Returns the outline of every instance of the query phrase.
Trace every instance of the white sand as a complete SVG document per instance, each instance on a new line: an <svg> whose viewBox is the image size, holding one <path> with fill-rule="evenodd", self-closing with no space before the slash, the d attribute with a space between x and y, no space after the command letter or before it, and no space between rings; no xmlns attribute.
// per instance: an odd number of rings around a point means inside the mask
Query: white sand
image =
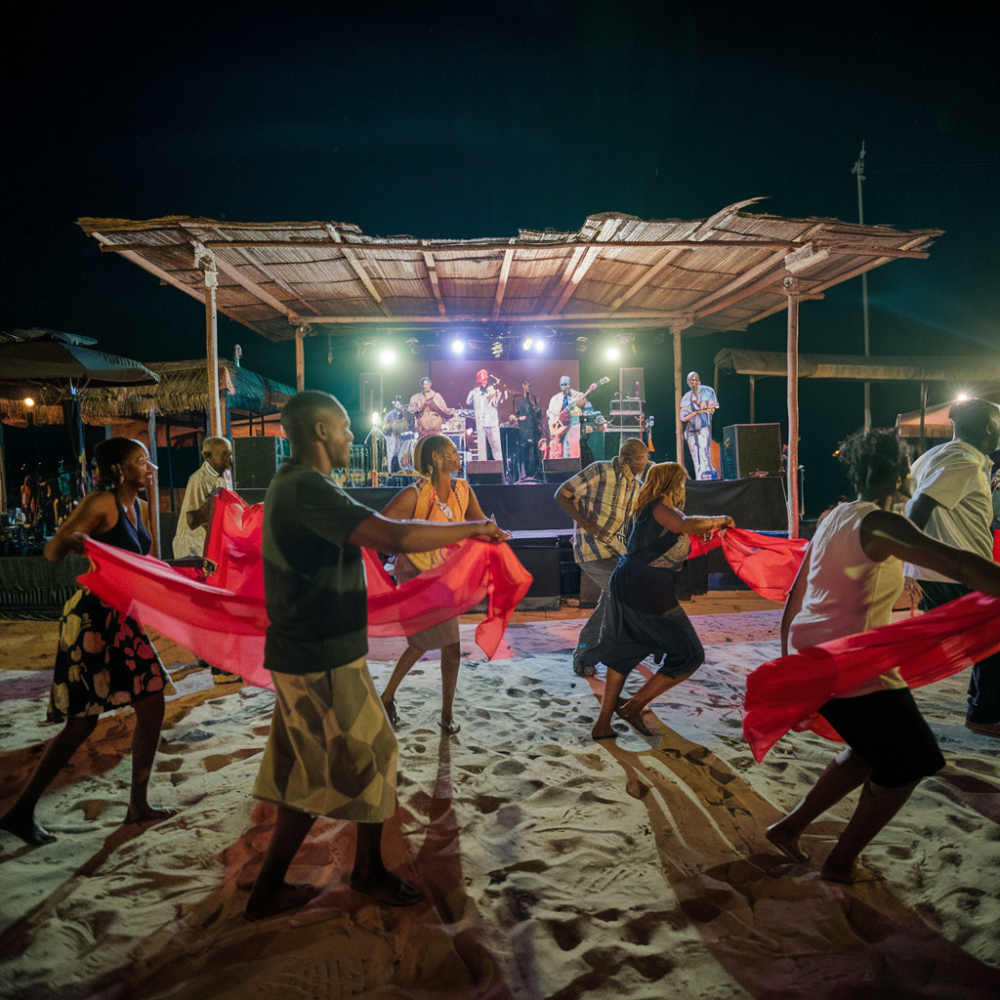
<svg viewBox="0 0 1000 1000"><path fill-rule="evenodd" d="M463 625L463 666L455 708L463 732L448 740L438 731L439 673L434 659L420 662L399 691L400 809L385 833L388 858L426 891L426 902L410 909L378 908L345 886L354 848L351 827L320 820L299 855L290 877L322 885L324 893L302 911L249 925L241 915L274 814L249 796L272 705L270 693L247 687L189 694L170 702L151 792L154 803L179 809L177 818L145 830L121 826L128 795L131 713L106 718L63 780L41 801L40 819L60 840L35 850L0 832L0 994L11 1000L82 997L424 997L685 998L995 997L1000 995L1000 850L1000 745L963 729L965 674L916 693L949 761L947 770L920 785L910 802L864 855L886 880L850 888L819 882L813 876L853 807L853 798L812 827L804 842L814 858L803 866L783 862L763 838L763 828L799 798L836 750L813 735L791 734L758 766L740 735L739 703L748 670L776 654L776 611L694 618L709 655L701 671L653 706L662 730L655 740L628 733L612 745L589 740L600 684L572 676L568 657L581 621L534 623L509 628L513 657L486 663ZM47 738L43 674L0 672L0 809L33 764L29 748ZM401 642L373 642L371 670L381 688ZM165 661L185 657L161 646Z"/></svg>

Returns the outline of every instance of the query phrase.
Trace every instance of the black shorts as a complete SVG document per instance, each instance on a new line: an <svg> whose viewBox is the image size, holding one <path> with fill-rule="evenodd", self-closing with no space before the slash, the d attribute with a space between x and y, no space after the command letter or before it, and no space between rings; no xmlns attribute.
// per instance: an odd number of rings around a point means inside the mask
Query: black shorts
<svg viewBox="0 0 1000 1000"><path fill-rule="evenodd" d="M894 688L855 697L831 699L820 708L820 713L846 742L872 769L870 781L885 787L898 788L935 773L946 764L933 734L918 708L909 688Z"/></svg>

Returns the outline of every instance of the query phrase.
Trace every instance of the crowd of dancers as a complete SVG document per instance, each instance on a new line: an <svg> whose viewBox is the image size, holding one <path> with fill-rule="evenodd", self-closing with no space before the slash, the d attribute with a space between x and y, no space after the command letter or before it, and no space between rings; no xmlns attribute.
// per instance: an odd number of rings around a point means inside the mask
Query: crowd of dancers
<svg viewBox="0 0 1000 1000"><path fill-rule="evenodd" d="M249 920L303 905L319 889L286 881L291 862L318 816L355 822L359 830L351 886L389 905L409 905L421 898L417 888L385 867L381 851L382 825L396 810L397 693L408 672L426 650L441 650L441 729L449 735L460 731L452 711L460 663L457 618L411 636L382 694L377 693L367 668L367 600L362 547L396 555L396 576L401 584L441 562L442 549L472 537L496 543L510 537L484 515L472 488L452 475L461 467L454 441L434 431L423 435L413 455L419 481L400 491L380 513L360 504L336 485L330 472L348 465L352 436L348 414L333 396L308 390L288 400L281 416L293 453L277 472L265 499L262 555L268 625L264 657L276 691L274 714L253 795L278 806L274 831L246 907ZM839 450L857 495L821 520L789 593L780 628L783 655L886 624L907 576L919 579L928 609L974 589L1000 598L1000 567L992 561L990 456L1000 444L1000 408L980 399L953 406L954 440L931 450L910 469L907 451L894 431L871 431L854 435ZM735 525L728 516L704 517L685 513L686 470L675 462L652 464L643 442L630 438L613 461L594 463L558 487L555 498L574 521L574 558L602 591L598 606L581 632L571 667L582 677L607 669L594 740L613 740L617 720L648 733L644 716L654 699L691 676L705 661L704 650L674 591L674 572L689 555L692 535L707 540ZM173 814L149 806L147 790L163 717L164 670L141 624L81 588L63 609L48 718L64 722L0 826L32 845L54 841L35 816L38 800L105 712L129 704L136 710L128 823L158 822ZM820 874L845 883L865 877L858 855L907 800L916 784L945 762L899 671L894 668L829 699L819 712L847 744L796 808L766 832L771 844L794 861L806 860L799 838L807 826L847 794L861 788L857 807ZM45 558L55 561L80 548L82 535L143 555L151 547L141 490L150 488L151 463L142 443L113 437L94 450L101 488L86 497L46 545ZM966 725L978 735L1000 737L1000 658L1000 652L973 668ZM212 485L228 473L228 441L213 438L207 442L205 480ZM629 698L622 695L630 671L651 655L659 670ZM427 421L439 417L429 381L421 391Z"/></svg>

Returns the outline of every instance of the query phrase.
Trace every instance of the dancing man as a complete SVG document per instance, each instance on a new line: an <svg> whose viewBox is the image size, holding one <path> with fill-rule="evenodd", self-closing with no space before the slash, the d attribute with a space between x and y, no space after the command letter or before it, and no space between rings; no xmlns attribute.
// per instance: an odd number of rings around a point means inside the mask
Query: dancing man
<svg viewBox="0 0 1000 1000"><path fill-rule="evenodd" d="M433 390L431 378L426 376L420 380L420 391L412 396L409 403L409 411L416 415L416 423L418 439L433 434L441 434L444 420L450 419L453 415L441 394Z"/></svg>
<svg viewBox="0 0 1000 1000"><path fill-rule="evenodd" d="M468 393L466 405L474 408L477 438L477 461L487 461L486 445L488 440L494 461L503 461L499 424L498 408L501 401L507 398L507 390L501 392L495 384L489 385L490 376L486 369L481 369L476 376L477 385Z"/></svg>
<svg viewBox="0 0 1000 1000"><path fill-rule="evenodd" d="M639 486L638 478L642 476L649 459L648 449L638 438L630 438L622 442L618 457L610 461L595 462L562 484L555 493L555 499L575 523L573 546L575 560L583 571L601 590L598 604L581 631L573 658L573 670L579 676L592 676L596 671L596 661L586 661L584 651L597 646L605 611L610 577L625 549L630 517Z"/></svg>
<svg viewBox="0 0 1000 1000"><path fill-rule="evenodd" d="M712 418L719 405L714 388L702 386L697 372L691 371L687 377L687 383L691 389L682 397L680 408L680 418L684 425L683 432L685 441L693 463L696 480L714 480L720 478L711 461Z"/></svg>
<svg viewBox="0 0 1000 1000"><path fill-rule="evenodd" d="M289 399L280 418L293 452L273 478L265 499L262 552L267 626L264 656L276 693L270 733L252 794L279 807L273 833L245 910L251 921L304 904L320 892L315 886L285 882L286 873L317 815L357 822L357 845L351 887L390 905L410 905L421 899L418 889L386 868L381 853L382 825L396 810L397 743L367 669L367 596L361 545L382 552L426 552L475 536L499 541L507 537L491 520L440 525L394 522L349 498L330 477L333 468L347 468L352 437L348 415L334 396L307 390Z"/></svg>
<svg viewBox="0 0 1000 1000"><path fill-rule="evenodd" d="M912 473L915 482L913 496L906 507L906 513L916 526L934 539L992 560L993 544L991 525L994 513L990 485L992 466L991 453L1000 445L1000 407L988 400L972 398L954 404L948 413L954 428L954 439L928 451L913 464ZM973 666L968 691L966 727L980 735L1000 737L1000 653L996 653ZM906 565L905 575L918 581L923 593L921 610L929 610L969 593L969 587L940 572L915 565Z"/></svg>
<svg viewBox="0 0 1000 1000"><path fill-rule="evenodd" d="M572 389L570 377L565 375L560 378L560 391L551 397L547 412L549 427L549 439L548 458L578 458L580 454L580 440L579 417L574 421L571 413L572 407L585 395Z"/></svg>

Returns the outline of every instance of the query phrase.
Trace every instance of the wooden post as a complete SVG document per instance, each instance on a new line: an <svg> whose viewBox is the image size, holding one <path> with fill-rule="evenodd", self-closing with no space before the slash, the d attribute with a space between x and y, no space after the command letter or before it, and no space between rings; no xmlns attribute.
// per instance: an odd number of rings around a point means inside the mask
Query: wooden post
<svg viewBox="0 0 1000 1000"><path fill-rule="evenodd" d="M676 325L671 328L673 343L674 379L675 399L674 411L676 430L676 462L681 465L685 464L684 453L684 445L683 424L680 417L680 410L681 400L684 393L684 382L682 366L682 358L681 339L684 326Z"/></svg>
<svg viewBox="0 0 1000 1000"><path fill-rule="evenodd" d="M922 381L920 385L920 454L922 455L926 450L926 432L925 423L927 399L927 383Z"/></svg>
<svg viewBox="0 0 1000 1000"><path fill-rule="evenodd" d="M0 514L6 514L8 509L7 502L7 481L5 461L3 431L3 425L0 421Z"/></svg>
<svg viewBox="0 0 1000 1000"><path fill-rule="evenodd" d="M224 435L220 401L218 345L217 300L218 277L213 253L201 260L205 261L204 270L206 317L206 348L208 387L209 424L212 436L220 436Z"/></svg>
<svg viewBox="0 0 1000 1000"><path fill-rule="evenodd" d="M750 374L750 423L755 424L755 376Z"/></svg>
<svg viewBox="0 0 1000 1000"><path fill-rule="evenodd" d="M297 327L295 334L296 381L296 386L297 392L302 392L305 388L304 359L304 339L305 329L302 327Z"/></svg>
<svg viewBox="0 0 1000 1000"><path fill-rule="evenodd" d="M160 539L160 512L158 471L154 468L152 472L152 483L151 492L148 498L148 513L152 545L151 552L156 558L162 558ZM155 466L157 455L157 428L155 404L151 403L149 412L148 425L151 461Z"/></svg>
<svg viewBox="0 0 1000 1000"><path fill-rule="evenodd" d="M788 300L787 341L787 383L788 435L786 468L788 533L789 538L799 538L798 439L799 433L797 381L798 373L798 280L791 276L785 276L784 285Z"/></svg>

